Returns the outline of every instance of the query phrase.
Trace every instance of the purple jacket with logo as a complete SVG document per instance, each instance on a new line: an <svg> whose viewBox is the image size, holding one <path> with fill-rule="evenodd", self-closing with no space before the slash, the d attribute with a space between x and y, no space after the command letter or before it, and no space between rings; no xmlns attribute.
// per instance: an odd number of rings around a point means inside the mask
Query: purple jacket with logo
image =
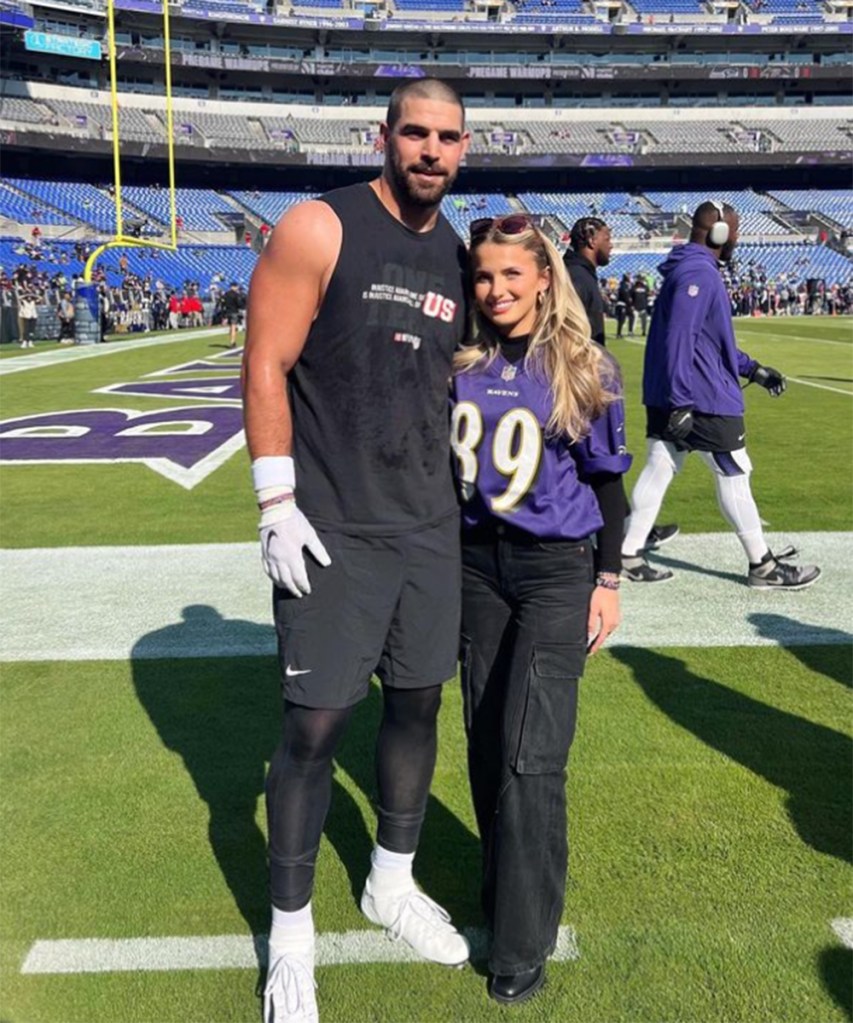
<svg viewBox="0 0 853 1023"><path fill-rule="evenodd" d="M645 352L643 384L643 402L647 407L674 408L689 406L700 413L730 416L743 416L744 404L738 377L748 377L758 364L736 346L729 297L712 251L696 242L675 247L659 269L665 280L656 300Z"/></svg>

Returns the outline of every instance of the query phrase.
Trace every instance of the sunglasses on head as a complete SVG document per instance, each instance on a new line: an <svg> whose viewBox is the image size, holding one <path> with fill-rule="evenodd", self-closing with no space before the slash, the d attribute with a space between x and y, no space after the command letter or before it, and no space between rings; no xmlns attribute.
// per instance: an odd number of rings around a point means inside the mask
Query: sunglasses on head
<svg viewBox="0 0 853 1023"><path fill-rule="evenodd" d="M493 229L503 234L511 236L521 234L531 229L540 227L543 222L543 217L528 214L519 213L495 217L479 218L472 221L469 226L469 235L472 242L479 240Z"/></svg>

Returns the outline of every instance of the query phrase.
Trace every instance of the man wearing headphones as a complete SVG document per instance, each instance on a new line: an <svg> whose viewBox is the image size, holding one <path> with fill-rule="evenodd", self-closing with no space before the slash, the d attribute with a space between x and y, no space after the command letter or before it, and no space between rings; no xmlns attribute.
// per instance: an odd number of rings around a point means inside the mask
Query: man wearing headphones
<svg viewBox="0 0 853 1023"><path fill-rule="evenodd" d="M611 230L604 220L591 216L581 218L574 223L571 229L569 246L564 255L564 262L573 285L585 309L590 323L592 339L601 345L605 346L605 330L604 305L596 270L609 264L612 247ZM661 524L652 526L642 545L644 551L657 549L676 537L680 528L675 524Z"/></svg>
<svg viewBox="0 0 853 1023"><path fill-rule="evenodd" d="M667 489L690 451L696 451L713 473L720 509L740 540L749 562L747 582L751 587L801 589L813 584L821 574L819 567L794 565L788 561L796 552L791 547L774 556L765 541L760 516L748 483L752 466L745 448L744 404L739 377L763 386L775 398L787 388L785 378L778 370L761 365L736 347L729 298L717 264L729 261L738 239L739 218L733 207L706 200L694 212L689 243L674 248L660 269L664 282L654 307L644 360L643 402L647 410L648 458L632 493L630 522L623 545L623 577L635 582L659 582L673 577L671 572L651 567L642 554L643 541L660 508Z"/></svg>

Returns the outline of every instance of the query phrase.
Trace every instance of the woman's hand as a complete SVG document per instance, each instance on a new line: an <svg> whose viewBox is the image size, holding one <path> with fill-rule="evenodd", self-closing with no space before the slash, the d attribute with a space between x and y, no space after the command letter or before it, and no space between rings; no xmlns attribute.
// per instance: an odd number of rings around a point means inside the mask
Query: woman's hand
<svg viewBox="0 0 853 1023"><path fill-rule="evenodd" d="M596 585L591 597L588 621L588 655L593 655L599 650L607 639L617 628L621 620L621 616L618 590Z"/></svg>

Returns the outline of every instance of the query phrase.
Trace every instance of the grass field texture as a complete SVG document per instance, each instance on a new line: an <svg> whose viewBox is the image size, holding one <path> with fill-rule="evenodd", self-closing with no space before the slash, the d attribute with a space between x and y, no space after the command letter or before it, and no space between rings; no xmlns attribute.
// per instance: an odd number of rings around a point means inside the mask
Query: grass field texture
<svg viewBox="0 0 853 1023"><path fill-rule="evenodd" d="M568 777L571 865L563 923L575 932L579 958L550 964L546 989L527 1005L505 1010L487 999L482 962L457 972L426 964L346 962L317 969L323 1023L485 1023L507 1019L588 1023L833 1023L851 1018L853 957L832 924L851 917L851 638L835 631L822 646L729 647L727 623L704 600L700 574L683 612L686 634L696 620L715 621L716 645L616 647L592 659L582 686L580 723ZM279 729L277 665L271 656L68 661L58 644L55 658L5 663L0 684L0 839L0 1020L15 1023L220 1023L259 1020L258 967L150 970L144 960L122 972L31 974L21 968L37 940L257 936L268 928L262 781ZM790 375L789 392L777 401L753 386L746 393L754 492L770 529L789 533L851 530L853 427L853 324L849 319L738 320L738 337L744 350ZM252 542L256 525L245 450L239 450L189 490L141 464L0 465L0 542L5 549ZM166 368L213 359L205 378L232 377L239 361L225 354L223 337L217 334L140 347L122 340L98 357L74 359L77 349L56 350L54 364L36 365L49 347L0 357L3 420L64 409L192 407L190 399L93 392L102 387L145 381ZM314 904L319 933L372 931L357 909L375 825L373 751L381 698L375 690L359 709L337 760L332 810L321 850ZM439 761L415 875L462 927L478 927L478 845L467 786L459 690L451 685L442 708ZM692 533L724 531L707 471L697 460L672 487L662 516ZM612 342L625 376L634 480L645 456L639 390L643 343L637 338ZM93 600L69 578L67 587L51 587L31 612L34 638L55 606ZM792 616L790 594L768 594L763 607ZM131 587L112 612L118 619L134 605ZM655 588L630 593L654 606ZM4 579L4 600L15 600L14 580ZM837 602L850 603L849 588L838 587ZM5 373L29 359L35 368Z"/></svg>

